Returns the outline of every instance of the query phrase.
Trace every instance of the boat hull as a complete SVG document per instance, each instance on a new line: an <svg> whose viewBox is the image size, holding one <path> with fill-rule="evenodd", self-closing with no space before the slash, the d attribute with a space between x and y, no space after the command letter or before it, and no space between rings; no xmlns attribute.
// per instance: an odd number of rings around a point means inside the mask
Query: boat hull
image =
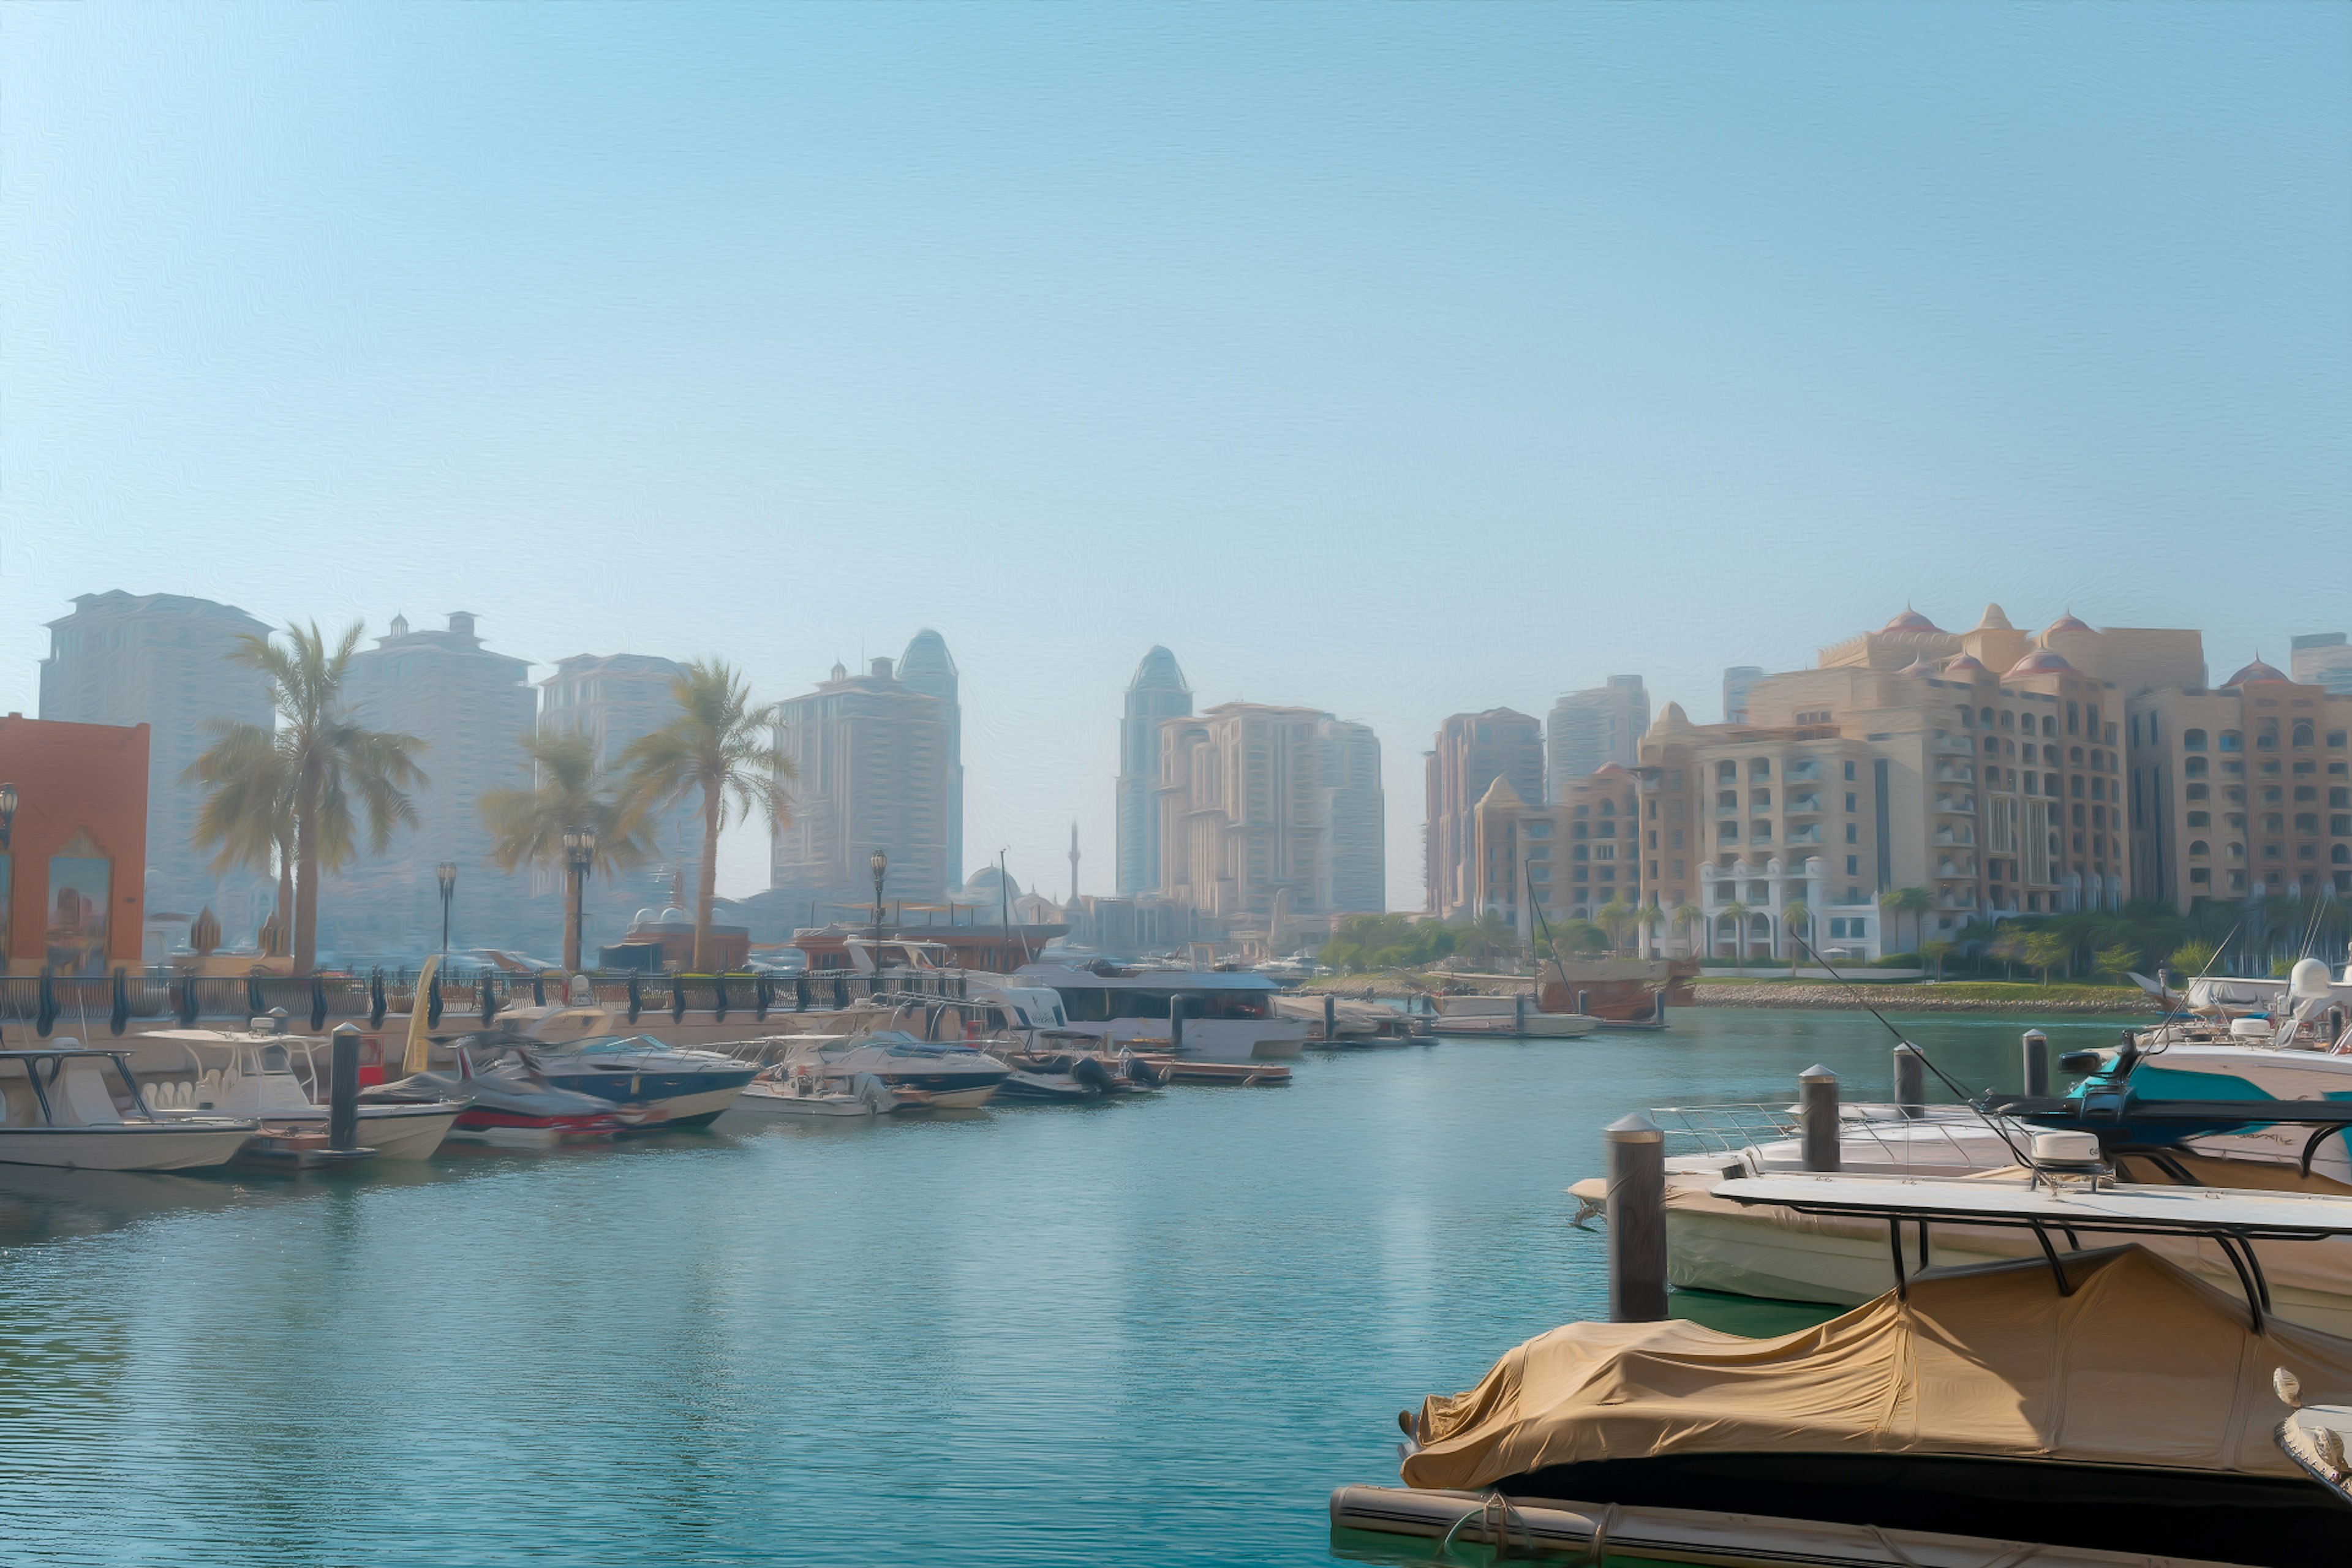
<svg viewBox="0 0 2352 1568"><path fill-rule="evenodd" d="M430 1158L448 1135L464 1110L459 1106L362 1105L359 1109L358 1142L374 1150L378 1160L419 1161ZM331 1125L331 1113L321 1110L314 1114L290 1115L281 1112L264 1112L257 1118L266 1131L282 1130L299 1132L325 1132Z"/></svg>
<svg viewBox="0 0 2352 1568"><path fill-rule="evenodd" d="M632 1131L709 1125L733 1105L757 1069L748 1065L736 1071L685 1073L608 1071L545 1075L555 1087L600 1098L640 1114Z"/></svg>
<svg viewBox="0 0 2352 1568"><path fill-rule="evenodd" d="M476 1107L458 1116L446 1141L507 1148L544 1149L566 1142L599 1142L613 1139L622 1131L620 1123L610 1116L529 1116Z"/></svg>
<svg viewBox="0 0 2352 1568"><path fill-rule="evenodd" d="M172 1171L208 1168L226 1163L252 1138L257 1129L249 1122L223 1127L193 1127L164 1122L128 1122L89 1127L0 1127L0 1163L104 1171Z"/></svg>
<svg viewBox="0 0 2352 1568"><path fill-rule="evenodd" d="M835 1093L799 1095L768 1090L756 1084L747 1089L735 1101L735 1110L763 1118L875 1118L888 1110L862 1096Z"/></svg>

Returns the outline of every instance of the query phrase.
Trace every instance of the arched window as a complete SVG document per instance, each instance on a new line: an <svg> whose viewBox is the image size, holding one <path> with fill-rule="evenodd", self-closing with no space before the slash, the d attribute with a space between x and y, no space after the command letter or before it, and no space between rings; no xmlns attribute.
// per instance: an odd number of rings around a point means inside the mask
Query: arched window
<svg viewBox="0 0 2352 1568"><path fill-rule="evenodd" d="M1717 777L1720 782L1735 782L1738 775L1737 763L1727 760L1717 763Z"/></svg>
<svg viewBox="0 0 2352 1568"><path fill-rule="evenodd" d="M2278 725L2276 721L2267 719L2259 721L2255 743L2258 750L2275 750L2278 744Z"/></svg>
<svg viewBox="0 0 2352 1568"><path fill-rule="evenodd" d="M1979 717L1983 724L1988 727L1991 726L1994 721L1993 710L1989 706L1979 709Z"/></svg>
<svg viewBox="0 0 2352 1568"><path fill-rule="evenodd" d="M2043 715L2041 721L2042 734L2046 737L2054 737L2057 732L2057 721L2054 714Z"/></svg>
<svg viewBox="0 0 2352 1568"><path fill-rule="evenodd" d="M2315 742L2315 727L2310 720L2295 720L2293 725L2290 743L2296 748L2312 747Z"/></svg>
<svg viewBox="0 0 2352 1568"><path fill-rule="evenodd" d="M2003 710L2000 714L1999 719L2000 727L2005 730L2011 730L2014 728L2014 718L2011 712Z"/></svg>
<svg viewBox="0 0 2352 1568"><path fill-rule="evenodd" d="M2242 843L2232 842L2227 846L2227 857L2233 860L2242 860L2244 857L2244 847Z"/></svg>
<svg viewBox="0 0 2352 1568"><path fill-rule="evenodd" d="M1604 800L1601 803L1600 813L1602 816L1613 816L1615 813L1615 806L1613 801Z"/></svg>
<svg viewBox="0 0 2352 1568"><path fill-rule="evenodd" d="M2202 858L2210 855L2210 847L2206 841L2200 839L2190 841L2188 853L2194 858Z"/></svg>
<svg viewBox="0 0 2352 1568"><path fill-rule="evenodd" d="M2182 737L2182 745L2185 752L2201 752L2207 749L2207 732L2201 729L2191 729L2184 731Z"/></svg>

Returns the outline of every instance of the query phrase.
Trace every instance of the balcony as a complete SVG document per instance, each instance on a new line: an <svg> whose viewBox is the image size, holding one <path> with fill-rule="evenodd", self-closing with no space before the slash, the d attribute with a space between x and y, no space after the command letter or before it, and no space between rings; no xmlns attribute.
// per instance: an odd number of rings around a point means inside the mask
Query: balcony
<svg viewBox="0 0 2352 1568"><path fill-rule="evenodd" d="M1808 794L1793 796L1785 807L1788 815L1819 814L1822 810L1818 795Z"/></svg>
<svg viewBox="0 0 2352 1568"><path fill-rule="evenodd" d="M1975 767L1971 764L1944 761L1937 764L1933 776L1937 782L1973 784L1976 780Z"/></svg>
<svg viewBox="0 0 2352 1568"><path fill-rule="evenodd" d="M1937 740L1931 748L1934 752L1940 754L1972 754L1974 751L1973 742L1966 737L1951 735L1948 733Z"/></svg>
<svg viewBox="0 0 2352 1568"><path fill-rule="evenodd" d="M1783 841L1790 846L1816 845L1823 842L1821 826L1814 824L1790 829Z"/></svg>
<svg viewBox="0 0 2352 1568"><path fill-rule="evenodd" d="M1976 804L1972 794L1939 793L1935 798L1935 812L1943 815L1973 816L1976 812Z"/></svg>
<svg viewBox="0 0 2352 1568"><path fill-rule="evenodd" d="M1937 846L1960 846L1974 847L1976 842L1972 830L1965 826L1958 828L1946 826L1937 828L1932 837L1932 843Z"/></svg>
<svg viewBox="0 0 2352 1568"><path fill-rule="evenodd" d="M1800 783L1819 782L1822 776L1821 766L1817 762L1806 762L1791 766L1783 775L1783 783Z"/></svg>

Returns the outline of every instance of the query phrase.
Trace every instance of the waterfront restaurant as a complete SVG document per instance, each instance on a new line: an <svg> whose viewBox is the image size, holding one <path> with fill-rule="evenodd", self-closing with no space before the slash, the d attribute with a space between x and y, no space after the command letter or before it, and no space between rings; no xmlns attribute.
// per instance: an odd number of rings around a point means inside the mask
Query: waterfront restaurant
<svg viewBox="0 0 2352 1568"><path fill-rule="evenodd" d="M136 967L141 961L150 736L148 726L121 727L31 720L12 713L0 720L0 950L9 973L103 974L119 963Z"/></svg>

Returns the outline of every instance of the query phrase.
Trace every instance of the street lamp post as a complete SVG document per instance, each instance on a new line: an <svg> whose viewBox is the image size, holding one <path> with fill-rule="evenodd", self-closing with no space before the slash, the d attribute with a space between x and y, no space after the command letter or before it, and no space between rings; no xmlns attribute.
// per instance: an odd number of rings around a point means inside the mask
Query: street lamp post
<svg viewBox="0 0 2352 1568"><path fill-rule="evenodd" d="M882 928L884 916L883 889L887 863L887 854L878 848L871 855L869 863L873 877L875 896L874 939L877 946L882 939Z"/></svg>
<svg viewBox="0 0 2352 1568"><path fill-rule="evenodd" d="M596 851L597 838L593 828L566 831L562 839L572 885L572 915L568 970L576 973L582 969L583 958L584 886L592 868Z"/></svg>
<svg viewBox="0 0 2352 1568"><path fill-rule="evenodd" d="M450 936L450 915L457 868L454 863L441 862L436 868L443 916L442 923L441 955L446 963L448 952Z"/></svg>

